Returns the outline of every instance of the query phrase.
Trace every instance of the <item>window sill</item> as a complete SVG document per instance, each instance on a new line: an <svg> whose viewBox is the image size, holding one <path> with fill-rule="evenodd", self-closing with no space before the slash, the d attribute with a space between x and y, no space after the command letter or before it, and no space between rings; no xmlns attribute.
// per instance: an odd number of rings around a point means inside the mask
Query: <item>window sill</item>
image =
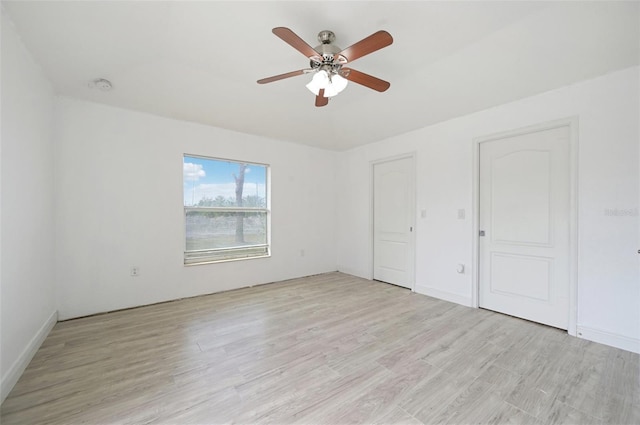
<svg viewBox="0 0 640 425"><path fill-rule="evenodd" d="M186 267L197 266L201 265L221 263L241 261L250 260L256 259L267 258L271 257L271 253L266 255L254 256L248 257L236 258L216 260L205 260L197 262L186 264L182 264Z"/></svg>

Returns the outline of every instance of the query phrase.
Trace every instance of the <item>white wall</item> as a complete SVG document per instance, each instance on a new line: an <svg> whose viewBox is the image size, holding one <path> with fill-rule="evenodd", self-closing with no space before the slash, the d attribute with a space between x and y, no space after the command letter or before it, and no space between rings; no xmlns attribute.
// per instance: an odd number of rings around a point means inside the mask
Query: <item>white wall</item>
<svg viewBox="0 0 640 425"><path fill-rule="evenodd" d="M54 267L53 253L54 245L54 227L53 222L54 194L52 154L53 93L49 82L23 45L8 17L2 12L1 37L1 122L1 232L0 296L1 300L1 344L0 363L2 380L1 401L6 396L55 322Z"/></svg>
<svg viewBox="0 0 640 425"><path fill-rule="evenodd" d="M416 290L470 306L473 286L471 274L456 274L456 263L472 264L473 154L474 138L573 116L579 119L579 160L578 195L579 199L578 330L583 337L640 352L640 280L637 251L640 247L638 209L639 204L639 69L635 67L445 122L346 152L339 160L338 179L340 183L338 204L343 210L338 223L338 269L362 277L371 277L370 220L369 213L370 161L413 151L417 157L416 264ZM618 216L605 214L607 209L630 211L630 215ZM458 221L456 210L466 208L467 219ZM422 208L428 213L425 219L419 219Z"/></svg>
<svg viewBox="0 0 640 425"><path fill-rule="evenodd" d="M57 238L56 268L58 307L61 319L303 276L336 270L334 185L336 153L308 147L71 99L61 98L56 101L56 191L58 200L55 217ZM185 153L271 164L272 258L184 267L183 262L184 244L182 158ZM130 267L135 265L141 269L138 277L130 277Z"/></svg>

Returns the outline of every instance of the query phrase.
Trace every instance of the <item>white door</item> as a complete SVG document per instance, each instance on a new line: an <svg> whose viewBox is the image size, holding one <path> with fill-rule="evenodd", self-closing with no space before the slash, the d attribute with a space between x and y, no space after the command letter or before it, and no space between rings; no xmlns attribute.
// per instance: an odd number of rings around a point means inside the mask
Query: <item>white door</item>
<svg viewBox="0 0 640 425"><path fill-rule="evenodd" d="M413 270L414 264L413 233L414 199L414 159L410 157L373 164L374 244L373 248L374 256L374 279L405 287L412 288Z"/></svg>
<svg viewBox="0 0 640 425"><path fill-rule="evenodd" d="M481 307L564 329L568 329L569 313L569 265L570 201L569 148L570 130L568 126L480 143L480 201L479 274L480 280L479 303Z"/></svg>

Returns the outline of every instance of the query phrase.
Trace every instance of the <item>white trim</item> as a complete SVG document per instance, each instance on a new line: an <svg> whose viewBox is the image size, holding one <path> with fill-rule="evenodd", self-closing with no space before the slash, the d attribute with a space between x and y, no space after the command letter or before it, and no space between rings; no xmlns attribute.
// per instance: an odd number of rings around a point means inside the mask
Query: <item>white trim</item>
<svg viewBox="0 0 640 425"><path fill-rule="evenodd" d="M578 200L579 154L578 150L579 130L579 121L577 116L563 120L568 123L570 131L569 151L570 195L570 203L569 210L570 214L569 229L569 315L568 334L572 336L577 336L577 331L578 309L577 305L578 295L578 233L578 225L579 215Z"/></svg>
<svg viewBox="0 0 640 425"><path fill-rule="evenodd" d="M580 338L618 348L640 354L640 339L633 338L594 328L583 326L577 326L577 336Z"/></svg>
<svg viewBox="0 0 640 425"><path fill-rule="evenodd" d="M56 309L51 315L43 324L30 341L16 360L11 366L2 378L0 386L0 403L3 402L17 382L24 371L58 320L58 313Z"/></svg>
<svg viewBox="0 0 640 425"><path fill-rule="evenodd" d="M337 268L338 272L361 278L363 279L372 280L367 274L364 274L360 271L354 268L339 265Z"/></svg>
<svg viewBox="0 0 640 425"><path fill-rule="evenodd" d="M479 137L473 139L473 194L472 255L472 289L471 306L479 308L479 216L480 210L479 187L479 178L480 144L494 140L562 127L568 126L570 131L569 150L570 195L569 224L570 233L569 240L569 308L568 335L577 336L578 247L578 129L579 125L578 117L574 116L517 129Z"/></svg>
<svg viewBox="0 0 640 425"><path fill-rule="evenodd" d="M415 291L420 294L446 301L458 304L469 307L473 307L472 299L471 297L449 292L422 285L416 284L416 288Z"/></svg>
<svg viewBox="0 0 640 425"><path fill-rule="evenodd" d="M411 172L414 185L410 208L413 212L411 225L413 229L410 236L410 242L412 250L412 254L409 279L411 287L410 288L412 292L416 291L415 273L416 261L416 210L417 192L416 169L417 160L415 151L392 156L370 161L369 170L370 168L369 187L369 248L368 257L370 262L369 267L369 274L368 279L373 281L374 273L374 254L373 250L374 242L374 220L373 216L374 212L374 167L379 164L404 159L411 159L412 163Z"/></svg>
<svg viewBox="0 0 640 425"><path fill-rule="evenodd" d="M194 158L202 159L219 161L226 162L246 164L263 166L270 167L270 164L260 162L240 160L236 159L225 158L196 154L182 153L184 163L184 157L186 156Z"/></svg>

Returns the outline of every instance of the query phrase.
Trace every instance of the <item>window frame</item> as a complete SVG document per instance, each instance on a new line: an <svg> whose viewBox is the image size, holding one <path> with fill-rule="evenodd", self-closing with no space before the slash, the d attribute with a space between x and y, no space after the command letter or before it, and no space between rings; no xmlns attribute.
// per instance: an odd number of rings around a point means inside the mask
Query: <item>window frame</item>
<svg viewBox="0 0 640 425"><path fill-rule="evenodd" d="M184 168L185 158L187 157L207 160L260 166L265 168L265 207L240 207L236 206L226 207L206 207L184 206L184 174L183 177L183 195L182 193L183 217L182 225L183 231L183 260L184 266L191 266L226 262L247 260L271 257L271 206L270 191L271 179L270 164L263 163L252 161L241 161L234 159L206 156L197 154L182 153L182 163ZM217 248L193 250L187 250L187 214L192 211L203 212L222 212L227 213L242 212L255 213L257 212L265 214L266 221L265 230L265 243ZM246 251L250 253L252 251L261 253L254 255L240 255L229 257L217 258L212 255L206 257L206 253L214 253L235 252L239 252ZM198 252L202 254L202 257L197 257ZM197 254L189 258L189 254Z"/></svg>

